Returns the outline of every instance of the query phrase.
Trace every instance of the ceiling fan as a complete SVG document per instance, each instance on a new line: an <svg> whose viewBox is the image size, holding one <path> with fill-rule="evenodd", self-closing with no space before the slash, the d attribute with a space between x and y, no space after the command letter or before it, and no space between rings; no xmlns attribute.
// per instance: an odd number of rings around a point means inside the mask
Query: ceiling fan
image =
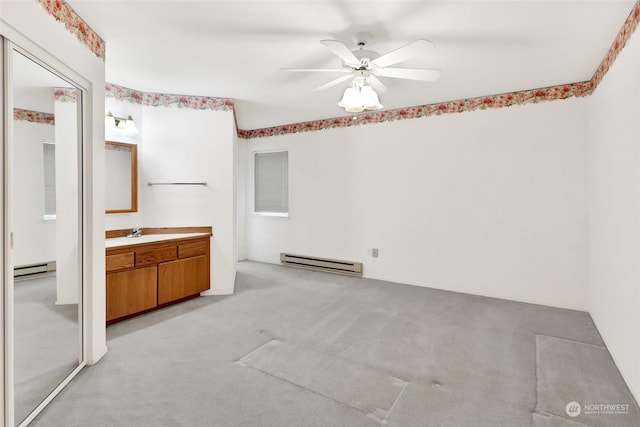
<svg viewBox="0 0 640 427"><path fill-rule="evenodd" d="M342 42L335 40L321 40L322 44L342 60L342 68L284 68L283 71L300 72L333 72L346 74L313 89L313 91L324 90L349 80L351 81L338 105L344 108L349 112L360 112L364 110L374 110L382 108L374 88L381 92L387 89L377 77L385 77L423 81L435 81L443 74L439 69L406 68L390 67L390 66L424 54L426 50L435 49L435 45L427 40L419 39L383 55L366 49L366 44L371 38L371 34L367 32L360 32L355 34L353 38L359 48L352 50Z"/></svg>

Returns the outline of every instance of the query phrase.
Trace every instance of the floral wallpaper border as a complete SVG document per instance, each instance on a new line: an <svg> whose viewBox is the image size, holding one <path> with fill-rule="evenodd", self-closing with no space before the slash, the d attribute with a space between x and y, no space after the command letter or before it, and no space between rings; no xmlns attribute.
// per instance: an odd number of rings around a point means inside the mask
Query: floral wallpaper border
<svg viewBox="0 0 640 427"><path fill-rule="evenodd" d="M249 139L327 129L349 127L374 123L379 123L480 110L502 108L540 102L560 100L575 97L589 96L597 87L638 26L640 19L640 0L638 0L599 67L589 81L554 86L536 89L430 104L353 115L250 130L237 129L237 136L242 139ZM112 97L123 101L150 106L173 106L181 108L220 110L225 111L234 110L234 99L225 98L149 93L135 90L107 83L105 88L107 97ZM53 3L55 0L37 0L44 3Z"/></svg>
<svg viewBox="0 0 640 427"><path fill-rule="evenodd" d="M591 80L594 90L599 84L605 75L636 29L640 20L640 0L636 2L629 16L625 22L622 28L605 57L593 76Z"/></svg>
<svg viewBox="0 0 640 427"><path fill-rule="evenodd" d="M55 118L54 114L42 112L14 108L14 120L21 121L25 121L50 125L55 125Z"/></svg>
<svg viewBox="0 0 640 427"><path fill-rule="evenodd" d="M367 113L351 116L305 122L252 130L244 130L238 129L238 137L248 139L336 128L356 126L365 124L389 122L399 120L410 119L478 110L493 109L546 101L551 101L590 95L593 89L590 82L584 82L524 91L438 103L391 110Z"/></svg>
<svg viewBox="0 0 640 427"><path fill-rule="evenodd" d="M398 120L424 117L482 109L510 107L516 105L566 99L572 97L588 96L595 90L618 56L636 29L640 20L640 0L638 0L599 67L594 74L590 81L517 92L419 106L369 113L360 113L360 115L312 121L252 130L244 130L238 129L238 138L249 139L334 128L347 127L372 123L380 123Z"/></svg>
<svg viewBox="0 0 640 427"><path fill-rule="evenodd" d="M54 88L54 101L59 102L69 102L76 103L79 91L77 89L65 88Z"/></svg>
<svg viewBox="0 0 640 427"><path fill-rule="evenodd" d="M105 85L105 93L106 97L111 97L121 101L127 101L131 103L157 107L159 106L168 107L186 108L204 110L231 111L235 108L233 99L212 97L181 95L143 92L109 83Z"/></svg>
<svg viewBox="0 0 640 427"><path fill-rule="evenodd" d="M64 0L37 0L47 11L51 15L59 22L63 23L66 29L76 36L80 42L87 46L96 56L104 61L106 48L105 43L86 23Z"/></svg>

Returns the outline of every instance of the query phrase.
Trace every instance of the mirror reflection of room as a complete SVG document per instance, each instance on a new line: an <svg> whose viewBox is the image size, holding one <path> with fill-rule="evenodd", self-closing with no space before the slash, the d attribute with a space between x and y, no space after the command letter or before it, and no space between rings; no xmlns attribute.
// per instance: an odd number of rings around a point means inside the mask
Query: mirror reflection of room
<svg viewBox="0 0 640 427"><path fill-rule="evenodd" d="M14 349L15 423L20 424L81 362L79 322L81 294L81 245L80 180L79 109L82 93L69 83L17 51L12 51L12 92L14 104L13 141L12 211L14 242L13 260L14 270Z"/></svg>

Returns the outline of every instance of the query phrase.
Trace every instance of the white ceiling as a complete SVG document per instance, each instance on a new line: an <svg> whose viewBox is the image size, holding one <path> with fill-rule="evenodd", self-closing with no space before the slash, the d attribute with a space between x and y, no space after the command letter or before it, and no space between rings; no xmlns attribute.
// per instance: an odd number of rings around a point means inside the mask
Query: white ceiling
<svg viewBox="0 0 640 427"><path fill-rule="evenodd" d="M432 83L381 78L389 90L379 96L386 109L390 109L590 80L634 6L635 0L491 1L315 0L154 1L68 0L69 5L107 42L106 77L110 83L149 92L236 98L237 124L244 130L346 115L336 104L347 82L322 92L309 92L312 88L339 76L325 73L306 74L281 72L282 67L339 67L341 61L318 42L323 39L336 39L352 45L352 33L369 30L374 36L369 48L382 54L419 38L431 39L437 46L436 54L398 65L443 69L442 79Z"/></svg>

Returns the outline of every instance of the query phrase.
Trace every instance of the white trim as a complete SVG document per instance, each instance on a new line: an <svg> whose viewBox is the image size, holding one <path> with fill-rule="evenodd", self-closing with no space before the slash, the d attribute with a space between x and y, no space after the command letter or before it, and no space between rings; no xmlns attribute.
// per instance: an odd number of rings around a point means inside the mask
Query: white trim
<svg viewBox="0 0 640 427"><path fill-rule="evenodd" d="M4 153L3 165L4 173L4 197L3 201L4 225L4 235L10 237L4 241L4 264L5 268L4 281L4 315L3 319L4 325L3 331L4 336L4 421L6 426L14 426L14 360L13 356L14 340L14 280L12 272L14 267L12 254L13 250L12 233L13 225L9 207L12 206L12 186L13 166L9 159L13 159L13 121L9 112L13 109L8 107L13 105L13 95L11 90L5 90L4 96L5 126L5 137L3 149ZM6 88L12 77L12 63L10 54L12 46L10 40L4 39L4 73L3 84Z"/></svg>
<svg viewBox="0 0 640 427"><path fill-rule="evenodd" d="M289 218L289 213L271 212L255 212L255 211L251 213L256 216L273 217Z"/></svg>
<svg viewBox="0 0 640 427"><path fill-rule="evenodd" d="M272 148L274 149L255 150L251 151L253 152L251 153L255 155L257 153L262 154L267 153L284 152L286 151L287 152L290 150L287 148Z"/></svg>
<svg viewBox="0 0 640 427"><path fill-rule="evenodd" d="M4 124L8 119L8 111L4 108L0 108L3 113L0 116L0 203L3 209L0 215L0 242L3 254L0 257L0 273L2 276L2 283L5 284L8 276L8 270L6 267L6 260L8 256L6 236L5 206L4 203L5 198L4 173L4 153L6 130ZM0 420L5 420L5 404L6 399L5 386L5 365L6 339L4 327L5 323L5 300L4 291L0 291L0 343L2 347L0 354ZM4 62L4 47L5 43L2 35L0 31L0 105L5 105L4 80L5 71ZM13 271L10 275L13 276Z"/></svg>

